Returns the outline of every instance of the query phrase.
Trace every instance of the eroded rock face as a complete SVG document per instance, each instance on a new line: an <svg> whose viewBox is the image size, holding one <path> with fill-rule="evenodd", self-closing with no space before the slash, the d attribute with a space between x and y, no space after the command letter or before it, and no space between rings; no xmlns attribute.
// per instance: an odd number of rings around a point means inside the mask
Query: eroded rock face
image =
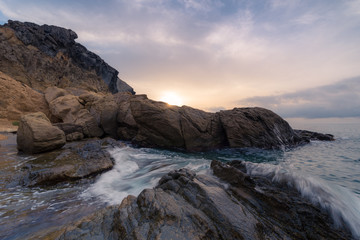
<svg viewBox="0 0 360 240"><path fill-rule="evenodd" d="M45 113L49 118L50 116L49 108L46 101L44 95L19 82L7 75L0 71L0 119L19 120L22 114L25 114L35 112L41 112Z"/></svg>
<svg viewBox="0 0 360 240"><path fill-rule="evenodd" d="M107 150L110 147L122 147L123 145L110 138L106 138L104 139L93 139L84 141L68 143L60 150L36 155L35 159L28 162L21 170L23 176L21 178L21 184L27 186L37 186L52 185L64 181L68 182L95 175L111 169L115 163Z"/></svg>
<svg viewBox="0 0 360 240"><path fill-rule="evenodd" d="M58 86L63 88L70 87L74 87L81 88L93 91L127 92L134 94L133 89L118 77L118 71L113 68L97 55L89 51L84 46L74 41L77 37L76 33L71 30L59 27L46 25L39 26L33 23L13 21L9 20L7 24L0 26L0 70L19 81L24 83L37 90L42 91L51 86Z"/></svg>
<svg viewBox="0 0 360 240"><path fill-rule="evenodd" d="M120 206L109 207L57 232L56 239L250 239L352 239L351 234L345 229L336 229L329 215L324 211L314 206L308 201L302 198L296 190L284 185L276 184L265 178L251 178L245 173L240 170L244 167L238 160L228 165L214 161L210 164L215 173L222 181L210 175L197 175L190 170L182 169L170 172L162 178L156 188L144 190L138 197L129 196L123 200Z"/></svg>
<svg viewBox="0 0 360 240"><path fill-rule="evenodd" d="M39 112L25 115L21 117L19 126L17 134L17 143L18 149L24 152L29 153L37 153L49 151L60 148L65 144L65 135L63 131L56 127L52 126L49 120L44 113Z"/></svg>

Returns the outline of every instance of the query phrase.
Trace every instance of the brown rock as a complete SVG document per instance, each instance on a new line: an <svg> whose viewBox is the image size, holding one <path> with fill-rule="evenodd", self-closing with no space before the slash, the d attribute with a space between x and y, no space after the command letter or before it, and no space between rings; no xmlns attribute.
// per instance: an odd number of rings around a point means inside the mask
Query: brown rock
<svg viewBox="0 0 360 240"><path fill-rule="evenodd" d="M63 131L56 127L52 126L45 114L39 112L25 115L21 117L19 128L17 134L17 139L18 149L24 152L31 153L37 153L49 151L62 147L65 143L65 135Z"/></svg>
<svg viewBox="0 0 360 240"><path fill-rule="evenodd" d="M44 95L17 81L0 71L0 96L1 94L0 103L0 118L14 120L19 120L22 115L27 113L36 112L43 112L48 116L50 115L48 106L44 97Z"/></svg>
<svg viewBox="0 0 360 240"><path fill-rule="evenodd" d="M279 116L271 111L263 108L259 108L236 108L232 110L220 111L219 114L221 123L225 131L229 146L233 148L250 147L267 148L265 149L277 148L296 144L299 140L293 130L287 122Z"/></svg>

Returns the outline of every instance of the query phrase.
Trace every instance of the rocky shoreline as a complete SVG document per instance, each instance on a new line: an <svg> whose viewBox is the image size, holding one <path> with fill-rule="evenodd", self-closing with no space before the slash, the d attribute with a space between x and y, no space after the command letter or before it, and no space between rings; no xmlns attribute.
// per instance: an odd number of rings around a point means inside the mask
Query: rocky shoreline
<svg viewBox="0 0 360 240"><path fill-rule="evenodd" d="M313 140L334 141L333 135L293 129L286 121L272 111L261 108L241 108L211 113L185 106L179 107L148 99L146 95L136 95L133 89L118 77L118 72L99 57L75 41L77 34L70 30L54 26L11 21L0 27L0 92L4 97L0 102L0 119L20 124L17 133L17 149L35 158L22 166L14 182L25 187L40 187L64 183L95 176L111 169L115 162L107 151L108 147L125 147L124 140L137 146L193 152L227 148L250 148L277 149L300 146ZM186 168L173 171L162 177L155 189L146 189L137 197L128 195L119 206L112 206L96 212L75 223L67 223L54 229L48 229L33 238L54 239L349 239L353 238L348 229L336 227L326 211L304 199L294 188L271 181L264 177L251 177L246 174L246 166L237 160L226 164L213 160L211 167L213 175L198 175Z"/></svg>

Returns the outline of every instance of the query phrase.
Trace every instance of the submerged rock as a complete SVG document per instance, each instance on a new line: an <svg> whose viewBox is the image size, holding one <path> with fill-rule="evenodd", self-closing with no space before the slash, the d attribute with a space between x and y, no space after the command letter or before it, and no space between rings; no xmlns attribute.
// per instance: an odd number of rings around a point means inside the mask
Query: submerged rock
<svg viewBox="0 0 360 240"><path fill-rule="evenodd" d="M21 184L27 186L37 186L52 185L61 182L68 182L96 175L103 172L111 169L114 165L114 161L107 150L109 147L122 146L122 144L110 138L106 138L104 139L91 139L84 141L67 143L61 150L35 155L33 160L27 162L21 169L22 175L21 180Z"/></svg>
<svg viewBox="0 0 360 240"><path fill-rule="evenodd" d="M21 117L19 127L17 133L17 143L18 149L24 152L29 153L37 153L49 151L60 148L65 144L65 135L63 131L56 127L52 126L49 120L44 113L39 112L25 115Z"/></svg>
<svg viewBox="0 0 360 240"><path fill-rule="evenodd" d="M335 140L333 135L329 134L324 134L310 131L304 130L294 130L296 134L298 134L303 140L308 142L311 140L329 141L331 141Z"/></svg>
<svg viewBox="0 0 360 240"><path fill-rule="evenodd" d="M182 169L170 172L162 178L156 188L144 190L138 197L130 196L124 199L121 205L109 207L64 228L51 233L54 238L59 239L250 239L352 239L351 235L347 229L337 229L326 211L313 206L310 202L302 198L300 193L286 185L276 184L265 178L251 178L245 173L240 170L244 167L238 160L228 165L213 160L211 166L215 173L222 181L212 175L197 175L188 169Z"/></svg>

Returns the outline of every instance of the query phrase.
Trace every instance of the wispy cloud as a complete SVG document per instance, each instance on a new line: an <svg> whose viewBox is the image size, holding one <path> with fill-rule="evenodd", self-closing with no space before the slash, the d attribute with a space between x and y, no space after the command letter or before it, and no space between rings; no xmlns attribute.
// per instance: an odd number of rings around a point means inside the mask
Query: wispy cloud
<svg viewBox="0 0 360 240"><path fill-rule="evenodd" d="M360 77L350 79L338 82L334 84L308 89L280 95L270 96L262 96L243 99L238 102L239 104L249 106L259 106L271 109L277 112L284 117L303 117L312 118L335 117L360 117Z"/></svg>
<svg viewBox="0 0 360 240"><path fill-rule="evenodd" d="M307 86L319 86L333 83L338 80L360 75L360 69L358 65L360 61L360 16L355 9L360 9L359 0L340 1L332 0L292 0L284 1L276 0L262 1L244 0L240 1L208 0L138 0L134 1L116 0L105 1L89 0L70 1L72 0L52 1L0 0L0 11L8 18L45 24L50 24L70 28L78 34L80 42L100 55L120 72L120 76L136 89L137 93L146 93L153 98L160 98L161 91L177 89L190 101L185 104L200 108L209 108L213 106L235 107L234 100L259 95L273 95L279 92L288 92L303 89Z"/></svg>

